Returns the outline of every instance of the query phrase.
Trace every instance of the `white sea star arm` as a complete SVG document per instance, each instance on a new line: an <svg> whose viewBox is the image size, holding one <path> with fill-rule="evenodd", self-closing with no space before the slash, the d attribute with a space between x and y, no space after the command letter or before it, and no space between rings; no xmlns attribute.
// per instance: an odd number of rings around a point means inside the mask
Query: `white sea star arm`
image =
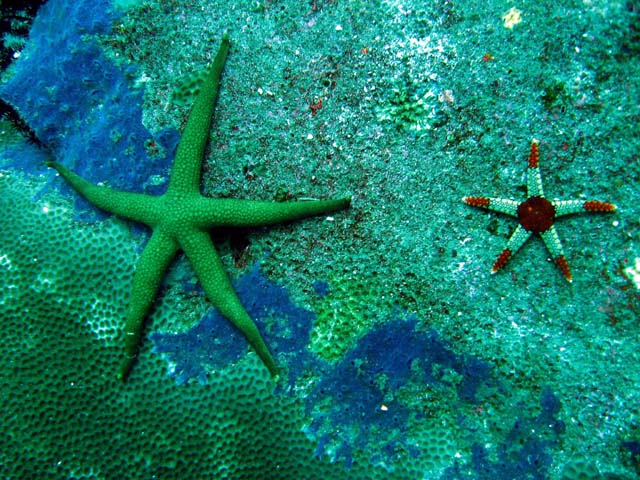
<svg viewBox="0 0 640 480"><path fill-rule="evenodd" d="M551 202L555 209L555 218L571 214L585 212L611 212L616 210L616 206L612 204L595 200L555 200Z"/></svg>
<svg viewBox="0 0 640 480"><path fill-rule="evenodd" d="M489 204L486 208L489 210L497 212L506 214L514 217L518 217L517 210L521 202L516 201L508 199L496 198L489 198Z"/></svg>

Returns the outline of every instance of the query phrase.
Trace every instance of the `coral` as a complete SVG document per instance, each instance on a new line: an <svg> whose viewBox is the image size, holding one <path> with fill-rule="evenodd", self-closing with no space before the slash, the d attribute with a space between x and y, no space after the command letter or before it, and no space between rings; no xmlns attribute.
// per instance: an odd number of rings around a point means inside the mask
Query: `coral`
<svg viewBox="0 0 640 480"><path fill-rule="evenodd" d="M495 447L500 463L495 462L492 452L477 444L468 459L450 471L459 451L467 451L465 436L478 437L460 419L484 396L483 389L495 387L488 365L475 358L455 353L434 331L419 331L416 318L393 318L363 336L341 361L329 365L306 349L314 315L292 303L285 289L266 280L256 265L234 285L247 310L263 328L279 362L288 367L289 375L276 390L254 354L234 353L234 344L220 344L217 328L227 323L211 314L186 333L153 335L156 352L145 346L142 361L131 382L122 386L111 373L116 368L123 306L130 285L136 241L117 219L90 225L73 222L71 204L55 193L41 193L46 181L12 172L0 175L0 240L1 335L5 339L0 347L0 379L6 391L6 407L0 413L7 447L0 451L0 476L10 478L63 478L89 476L107 478L154 477L254 479L268 474L275 479L303 478L414 479L449 471L454 479L469 471L469 478L487 478L488 473L528 472L541 479L550 461L550 447L556 445L564 426L558 419L560 404L550 390L543 391L539 414L519 417ZM426 418L414 400L424 396L410 389L422 385L442 391L441 403L434 402L433 412L449 412L449 420ZM175 304L165 300L153 316L152 329L161 329L163 320L181 315ZM166 374L166 356L182 386ZM207 383L185 381L203 375ZM105 271L114 281L104 285ZM231 357L233 365L223 365Z"/></svg>
<svg viewBox="0 0 640 480"><path fill-rule="evenodd" d="M313 305L316 316L311 337L310 349L321 358L330 362L335 362L343 357L371 327L376 321L375 315L367 308L373 304L384 304L381 299L390 297L386 290L388 285L378 279L356 273L341 273L334 273L329 282L317 283L316 288L318 295ZM390 300L386 305L392 309Z"/></svg>
<svg viewBox="0 0 640 480"><path fill-rule="evenodd" d="M152 136L141 123L142 89L133 87L134 69L116 65L104 55L95 37L109 31L116 16L108 0L94 0L79 3L55 0L44 4L35 20L30 33L30 41L11 71L11 77L0 87L0 96L15 107L35 132L40 140L52 150L57 158L64 158L80 174L94 181L108 180L113 187L142 190L151 170L161 171L170 163L171 157L148 157L144 147L145 141ZM174 131L159 132L155 141L172 153L177 137ZM157 194L161 189L150 183L145 191Z"/></svg>
<svg viewBox="0 0 640 480"><path fill-rule="evenodd" d="M41 314L55 317L63 311L70 317L63 320L70 329L76 323L90 330L98 341L110 340L118 336L124 307L117 307L127 300L122 287L130 282L132 272L128 266L135 254L130 234L116 221L110 220L99 225L76 228L70 217L73 211L67 204L56 197L45 195L36 203L32 200L41 196L42 185L27 190L20 174L4 172L0 178L1 184L0 204L3 211L1 255L3 259L2 292L12 292L4 297L3 305L6 309L9 304L22 305L31 305L25 310L39 310L43 308L38 302L45 302L46 308ZM113 278L113 290L103 290L103 279L105 274ZM84 254L77 257L70 254L70 239L73 234L73 245ZM110 250L112 258L121 260L112 264L104 254L104 250ZM51 297L58 297L64 305L49 304ZM7 311L9 315L20 315L21 311ZM74 301L65 301L66 296Z"/></svg>
<svg viewBox="0 0 640 480"><path fill-rule="evenodd" d="M438 38L433 34L425 38L408 38L394 42L387 47L389 54L399 59L399 70L390 80L391 86L387 86L376 112L379 122L392 124L397 130L419 132L444 127L450 120L453 97L450 91L442 86L438 67L456 59L455 51L449 44L446 38Z"/></svg>
<svg viewBox="0 0 640 480"><path fill-rule="evenodd" d="M30 171L34 170L34 165L41 164L48 159L46 151L38 147L35 143L25 142L25 132L17 128L15 124L11 121L0 120L0 128L3 134L0 140L0 151L3 153L0 156L0 168L12 167L24 171Z"/></svg>
<svg viewBox="0 0 640 480"><path fill-rule="evenodd" d="M154 352L166 355L170 365L169 372L176 377L176 382L180 385L185 383L191 379L196 379L202 384L206 384L209 372L217 370L240 359L246 351L246 342L240 332L236 329L218 313L212 309L203 317L199 323L185 332L173 333L154 332L149 336L154 345Z"/></svg>
<svg viewBox="0 0 640 480"><path fill-rule="evenodd" d="M624 459L625 463L629 465L639 476L640 474L640 441L636 440L630 440L621 442L620 449L623 454Z"/></svg>
<svg viewBox="0 0 640 480"><path fill-rule="evenodd" d="M183 106L192 104L194 99L198 94L206 77L207 70L197 72L193 72L185 78L176 87L172 95L172 100L175 105Z"/></svg>
<svg viewBox="0 0 640 480"><path fill-rule="evenodd" d="M408 439L412 449L412 456L419 457L424 471L430 473L430 478L439 478L452 463L457 454L459 454L461 442L460 435L460 430L454 423L449 423L414 421L415 425L411 425L408 435Z"/></svg>
<svg viewBox="0 0 640 480"><path fill-rule="evenodd" d="M366 285L366 295L390 295L394 290L383 284L376 289L358 281L345 285L339 277L316 282L314 309L327 316L333 307L346 306L359 324L356 330L342 330L329 341L308 350L314 314L293 304L285 289L268 281L256 266L235 283L236 290L288 374L276 390L246 345L220 344L222 322L211 311L191 330L175 333L182 317L198 315L170 278L170 291L156 307L150 330L154 332L155 352L150 343L141 351L144 359L130 384L122 387L110 375L119 346L118 339L138 242L120 222L111 219L98 225L74 223L70 203L45 185L46 178L4 172L0 178L0 199L4 217L0 218L0 334L0 377L3 387L3 447L0 451L0 478L317 478L384 479L514 477L549 478L549 462L563 437L558 400L548 389L539 403L539 413L530 413L531 404L517 405L518 415L495 408L530 392L531 385L514 387L507 378L496 389L493 369L479 359L457 352L435 333L415 328L424 321L357 310L363 298L358 286ZM149 169L160 169L155 157L137 156L139 145L146 145L145 155L157 146L144 130L133 144L126 137L127 129L138 121L139 113L128 103L129 96L140 94L125 71L117 69L123 77L122 104L114 103L99 79L93 84L95 96L80 94L75 117L71 96L61 112L46 108L62 129L51 133L51 145L72 155L79 164L92 159L80 132L98 136L119 158L99 158L95 175L128 189L142 184L132 171L117 178L110 168L137 158L141 179L151 178ZM39 47L47 56L29 67L45 76L53 93L64 87L64 82L36 64L60 67L67 83L84 71L90 81L96 71L73 64L104 59L98 50L86 50L93 44L89 26L72 35L77 49L73 54L58 44L64 63L58 60L41 35ZM97 103L111 116L115 108L124 112L107 132L91 127ZM10 163L34 171L33 152L11 148ZM428 69L442 56L412 55L410 67ZM620 447L637 470L637 435ZM64 11L72 27L80 20L75 9L102 4L92 0ZM22 90L30 99L41 102L47 93L30 79L34 94ZM331 322L315 322L315 334L331 332ZM572 464L564 468L564 476L589 469ZM44 14L50 15L64 3L50 0ZM34 108L30 120L49 125ZM51 41L58 41L59 29L51 29ZM482 322L477 316L468 316L465 323ZM468 426L489 424L490 432ZM33 48L24 58L36 58L39 53ZM420 70L411 75L418 82L424 77ZM11 95L11 88L4 86L1 96ZM167 361L176 378L166 375ZM486 385L499 393L485 395ZM365 397L341 391L352 388ZM113 281L104 284L105 271ZM326 457L341 460L329 465ZM96 268L87 269L87 257ZM66 133L75 135L67 145Z"/></svg>
<svg viewBox="0 0 640 480"><path fill-rule="evenodd" d="M519 478L537 479L542 480L548 478L550 467L552 463L551 448L557 446L565 429L564 422L557 418L560 408L560 402L550 389L546 388L542 393L540 400L540 413L536 416L516 418L511 429L502 442L494 448L490 445L482 445L475 443L472 448L472 455L470 461L465 464L456 463L453 467L447 469L443 478L452 479Z"/></svg>
<svg viewBox="0 0 640 480"><path fill-rule="evenodd" d="M407 443L407 427L412 405L405 404L398 396L400 389L410 384L445 385L456 390L461 402L473 402L478 390L482 385L491 383L489 365L475 358L455 354L445 342L434 331L424 332L416 330L416 317L390 319L366 334L339 362L327 369L315 389L307 398L307 408L314 420L309 429L319 440L319 451L330 451L333 458L340 458L350 464L352 450L366 448L371 442L380 443L388 450ZM459 374L459 383L451 386L445 373L450 369Z"/></svg>
<svg viewBox="0 0 640 480"><path fill-rule="evenodd" d="M2 32L0 47L0 70L4 70L9 64L12 58L18 55L20 51L25 45L28 34L29 28L38 9L45 0L25 0L20 2L5 2L0 12L0 32Z"/></svg>
<svg viewBox="0 0 640 480"><path fill-rule="evenodd" d="M489 365L473 357L455 354L435 332L416 332L416 318L394 318L366 334L337 362L328 364L307 349L313 316L312 312L294 305L285 289L267 280L256 265L233 284L242 302L271 345L280 365L286 366L288 374L281 384L283 391L305 388L305 409L311 420L306 432L316 443L316 452L353 467L360 451L376 450L375 460L389 466L399 449L419 457L425 471L438 472L451 465L457 447L454 424L427 425L415 416L416 406L412 403L414 396L411 387L425 383L441 389L445 396L452 390L454 399L464 405L474 404L479 388L492 383ZM242 349L229 335L234 333L217 313L209 311L198 324L184 333L155 333L151 335L155 351L168 360L171 373L181 385L193 378L205 384L229 362L237 362L248 348L238 335ZM323 291L332 289L323 282L317 286ZM321 378L311 380L308 372L316 372Z"/></svg>
<svg viewBox="0 0 640 480"><path fill-rule="evenodd" d="M250 271L234 282L234 288L251 318L255 320L281 365L286 365L288 373L288 384L293 384L296 378L300 378L314 361L307 347L313 316L311 312L294 305L285 289L265 279L256 263ZM205 384L210 373L223 367L229 363L236 361L246 352L247 344L240 333L216 311L212 309L193 327L184 333L158 332L150 335L156 353L165 354L171 366L170 370L180 385L194 378Z"/></svg>
<svg viewBox="0 0 640 480"><path fill-rule="evenodd" d="M566 91L564 83L558 80L552 81L545 81L541 80L539 86L543 92L540 97L541 102L545 109L550 112L557 110L565 111L564 110L570 102L570 98Z"/></svg>
<svg viewBox="0 0 640 480"><path fill-rule="evenodd" d="M430 128L428 121L434 115L429 101L435 99L435 94L429 91L421 95L405 88L395 88L391 90L388 100L388 104L381 108L379 112L378 119L382 122L390 122L399 130L421 130Z"/></svg>
<svg viewBox="0 0 640 480"><path fill-rule="evenodd" d="M599 471L597 467L591 462L587 460L575 460L565 465L562 472L561 480L600 480L605 478Z"/></svg>

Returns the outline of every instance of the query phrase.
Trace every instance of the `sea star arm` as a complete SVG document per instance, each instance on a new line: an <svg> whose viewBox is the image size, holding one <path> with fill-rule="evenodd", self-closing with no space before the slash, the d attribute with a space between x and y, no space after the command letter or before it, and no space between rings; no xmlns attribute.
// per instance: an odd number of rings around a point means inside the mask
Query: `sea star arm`
<svg viewBox="0 0 640 480"><path fill-rule="evenodd" d="M198 216L197 223L203 228L208 228L212 226L239 226L246 227L271 225L290 221L343 209L350 205L351 198L347 198L332 200L310 200L279 203L275 202L227 199L216 199L202 198L194 210Z"/></svg>
<svg viewBox="0 0 640 480"><path fill-rule="evenodd" d="M538 141L534 139L531 143L530 154L528 159L527 178L527 197L544 197L541 174L539 167L539 152Z"/></svg>
<svg viewBox="0 0 640 480"><path fill-rule="evenodd" d="M103 210L119 216L150 225L154 225L157 220L156 217L158 199L147 195L120 191L112 189L108 187L96 185L84 179L67 168L63 165L57 162L49 161L46 165L53 168L81 195L91 203L97 207Z"/></svg>
<svg viewBox="0 0 640 480"><path fill-rule="evenodd" d="M208 233L197 231L193 231L180 237L180 243L198 278L207 297L223 316L233 323L244 335L249 343L268 369L272 375L276 376L278 372L276 364L257 327L242 305L234 290Z"/></svg>
<svg viewBox="0 0 640 480"><path fill-rule="evenodd" d="M492 268L491 272L492 274L503 268L510 259L522 246L531 235L531 232L528 231L520 225L518 226L509 239L505 248L497 258Z"/></svg>
<svg viewBox="0 0 640 480"><path fill-rule="evenodd" d="M596 200L590 200L586 201L578 200L564 200L562 201L556 200L551 202L555 209L555 217L558 217L571 214L585 212L612 212L616 210L616 205L609 203Z"/></svg>
<svg viewBox="0 0 640 480"><path fill-rule="evenodd" d="M463 197L463 202L471 206L482 208L488 210L506 214L514 217L518 217L517 210L520 202L512 200L499 198L477 197Z"/></svg>
<svg viewBox="0 0 640 480"><path fill-rule="evenodd" d="M572 274L569 266L563 251L562 244L556 231L555 226L552 225L548 230L540 233L544 243L554 262L561 272L567 281L572 282Z"/></svg>
<svg viewBox="0 0 640 480"><path fill-rule="evenodd" d="M129 304L126 314L126 321L124 329L125 352L126 356L120 371L120 378L125 382L136 360L144 330L145 320L165 272L178 249L176 242L166 235L157 230L152 235L144 249L137 264L132 284Z"/></svg>
<svg viewBox="0 0 640 480"><path fill-rule="evenodd" d="M209 136L211 122L221 76L229 49L229 39L224 35L218 52L191 110L180 140L171 172L167 193L171 194L175 192L186 193L199 192L201 172L201 166Z"/></svg>

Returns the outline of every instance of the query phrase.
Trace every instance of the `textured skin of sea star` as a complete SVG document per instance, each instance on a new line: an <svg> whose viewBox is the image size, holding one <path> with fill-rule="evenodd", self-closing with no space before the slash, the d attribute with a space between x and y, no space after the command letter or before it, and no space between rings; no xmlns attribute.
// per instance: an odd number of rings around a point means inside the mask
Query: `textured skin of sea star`
<svg viewBox="0 0 640 480"><path fill-rule="evenodd" d="M350 198L321 201L276 202L207 198L200 194L201 165L205 152L220 79L229 49L229 41L225 36L200 92L195 100L178 146L166 193L158 197L114 190L104 186L97 186L83 179L59 163L49 162L72 187L96 207L121 217L145 224L151 228L152 234L139 258L134 275L124 329L125 356L119 375L122 380L126 381L137 358L147 315L151 307L164 274L174 256L181 249L189 260L209 301L241 331L272 375L277 375L277 367L257 327L238 299L208 232L214 227L248 227L272 225L343 209L350 205Z"/></svg>
<svg viewBox="0 0 640 480"><path fill-rule="evenodd" d="M505 248L499 255L492 268L493 274L505 266L510 259L532 234L538 233L557 266L567 281L572 282L572 275L554 224L556 218L571 214L583 212L612 212L616 210L616 206L610 203L594 200L549 200L544 196L541 176L539 168L539 150L537 141L533 139L528 162L527 179L527 199L523 202L510 199L481 197L463 197L463 202L472 206L507 214L518 219L519 224L511 236Z"/></svg>

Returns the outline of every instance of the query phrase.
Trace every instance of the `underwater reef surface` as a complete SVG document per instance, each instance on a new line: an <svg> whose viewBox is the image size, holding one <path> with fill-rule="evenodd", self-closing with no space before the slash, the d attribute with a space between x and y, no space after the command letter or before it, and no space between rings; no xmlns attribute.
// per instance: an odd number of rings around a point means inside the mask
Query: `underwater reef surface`
<svg viewBox="0 0 640 480"><path fill-rule="evenodd" d="M42 9L30 32L29 41L7 82L2 85L2 99L16 107L41 142L58 158L62 158L81 175L95 182L108 178L113 187L145 192L150 171L166 168L170 164L171 156L155 154L163 147L175 148L177 133L169 131L159 133L156 139L142 124L142 89L134 85L135 68L117 64L105 56L96 36L110 32L118 16L111 1L106 0L82 2L48 2ZM6 163L10 167L22 158L19 146L15 152L8 152ZM28 167L21 162L20 167L28 172ZM38 165L30 165L33 173Z"/></svg>
<svg viewBox="0 0 640 480"><path fill-rule="evenodd" d="M38 149L3 120L0 144L0 307L3 447L0 451L0 476L10 478L434 478L511 479L636 478L640 471L638 314L640 281L638 124L640 7L635 1L478 2L163 2L51 0L41 7L19 56L2 75L0 98L13 106L46 147ZM159 294L139 363L125 386L114 379L121 353L121 329L135 263L147 232L94 210L41 165L52 157L91 180L129 191L161 194L187 110L224 31L233 42L213 123L201 189L208 195L269 200L354 194L353 208L348 214L259 231L219 232L213 237L244 306L256 322L283 372L274 384L238 332L208 304L185 259L174 262ZM612 216L578 216L556 224L575 277L569 286L555 269L538 238L531 239L503 271L490 276L490 266L516 225L506 217L475 214L459 200L466 195L523 198L527 153L532 137L540 141L540 166L549 198L601 198L619 206Z"/></svg>

